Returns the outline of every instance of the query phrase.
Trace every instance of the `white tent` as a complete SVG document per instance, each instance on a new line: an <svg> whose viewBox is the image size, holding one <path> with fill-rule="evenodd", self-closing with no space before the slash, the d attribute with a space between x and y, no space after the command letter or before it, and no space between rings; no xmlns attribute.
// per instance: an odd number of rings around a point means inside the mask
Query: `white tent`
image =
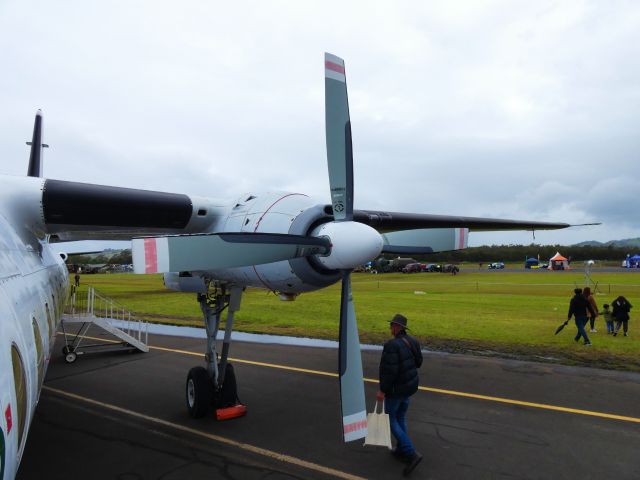
<svg viewBox="0 0 640 480"><path fill-rule="evenodd" d="M568 259L564 257L558 252L549 260L548 270L569 270L570 268L569 264Z"/></svg>

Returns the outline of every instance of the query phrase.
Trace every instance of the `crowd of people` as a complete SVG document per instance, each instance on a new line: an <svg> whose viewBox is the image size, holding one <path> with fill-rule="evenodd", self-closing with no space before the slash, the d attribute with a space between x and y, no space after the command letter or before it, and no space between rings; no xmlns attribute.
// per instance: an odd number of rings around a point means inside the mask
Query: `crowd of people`
<svg viewBox="0 0 640 480"><path fill-rule="evenodd" d="M588 322L590 326L590 333L597 333L596 324L596 317L601 316L604 318L607 330L607 334L617 336L622 326L624 336L628 336L628 324L630 317L629 313L632 307L631 303L623 296L619 296L610 304L603 304L603 311L599 311L596 301L589 287L585 287L584 289L576 288L570 303L567 321L574 317L577 333L574 339L577 343L583 337L583 344L587 346L592 345L587 333L586 328Z"/></svg>

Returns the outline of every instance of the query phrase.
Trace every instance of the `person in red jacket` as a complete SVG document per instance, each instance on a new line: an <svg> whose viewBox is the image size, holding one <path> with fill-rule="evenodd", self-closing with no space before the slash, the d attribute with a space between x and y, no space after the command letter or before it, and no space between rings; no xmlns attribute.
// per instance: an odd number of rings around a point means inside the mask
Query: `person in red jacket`
<svg viewBox="0 0 640 480"><path fill-rule="evenodd" d="M592 295L590 287L585 287L583 290L583 294L588 301L596 315L589 316L590 330L591 333L596 333L597 331L595 327L595 319L599 314L597 304L593 295Z"/></svg>

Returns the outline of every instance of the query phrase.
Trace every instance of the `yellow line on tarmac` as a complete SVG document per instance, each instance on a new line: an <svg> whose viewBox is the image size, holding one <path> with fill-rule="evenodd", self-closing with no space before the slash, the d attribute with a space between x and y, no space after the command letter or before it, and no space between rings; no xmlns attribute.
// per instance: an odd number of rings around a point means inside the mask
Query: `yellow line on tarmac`
<svg viewBox="0 0 640 480"><path fill-rule="evenodd" d="M106 403L47 386L43 386L43 390L49 391L62 396L100 407L150 422L211 440L244 450L261 456L287 463L332 476L348 480L365 480L358 476L310 462L295 457L234 440L221 436L208 433L158 418L150 416L114 405Z"/></svg>
<svg viewBox="0 0 640 480"><path fill-rule="evenodd" d="M625 421L629 422L640 423L640 418L618 415L592 411L558 406L510 399L455 391L420 386L419 390L427 391L431 392L464 397L490 401L543 409L603 418Z"/></svg>
<svg viewBox="0 0 640 480"><path fill-rule="evenodd" d="M419 386L419 390L435 393L475 399L547 410L555 411L623 421L636 423L640 423L640 418L572 408L517 400L471 393L442 389L431 387ZM253 361L229 357L229 360L240 363L303 373L333 377L338 377L337 373L314 370L269 363ZM156 346L149 346L150 349L194 356L203 357L203 354L189 351ZM364 378L365 382L378 384L378 380L374 379ZM93 337L83 337L94 340L100 340L118 343L114 341Z"/></svg>

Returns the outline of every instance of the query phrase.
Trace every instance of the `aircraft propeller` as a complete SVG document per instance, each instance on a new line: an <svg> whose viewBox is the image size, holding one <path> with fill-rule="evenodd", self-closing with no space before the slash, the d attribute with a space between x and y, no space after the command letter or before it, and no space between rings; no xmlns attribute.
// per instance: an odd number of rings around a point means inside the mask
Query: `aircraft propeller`
<svg viewBox="0 0 640 480"><path fill-rule="evenodd" d="M351 132L344 62L341 58L325 52L325 98L326 120L326 145L331 197L334 221L324 225L324 228L333 230L333 235L329 235L335 248L343 246L336 236L343 236L347 240L355 241L353 255L345 255L341 266L342 280L339 337L339 368L341 403L344 440L348 442L366 436L367 430L366 410L362 364L359 338L356 315L352 295L350 277L352 269L363 262L358 250L369 259L380 253L383 242L379 233L372 228L360 223L353 222L353 162ZM332 252L332 256L338 256L340 252Z"/></svg>

